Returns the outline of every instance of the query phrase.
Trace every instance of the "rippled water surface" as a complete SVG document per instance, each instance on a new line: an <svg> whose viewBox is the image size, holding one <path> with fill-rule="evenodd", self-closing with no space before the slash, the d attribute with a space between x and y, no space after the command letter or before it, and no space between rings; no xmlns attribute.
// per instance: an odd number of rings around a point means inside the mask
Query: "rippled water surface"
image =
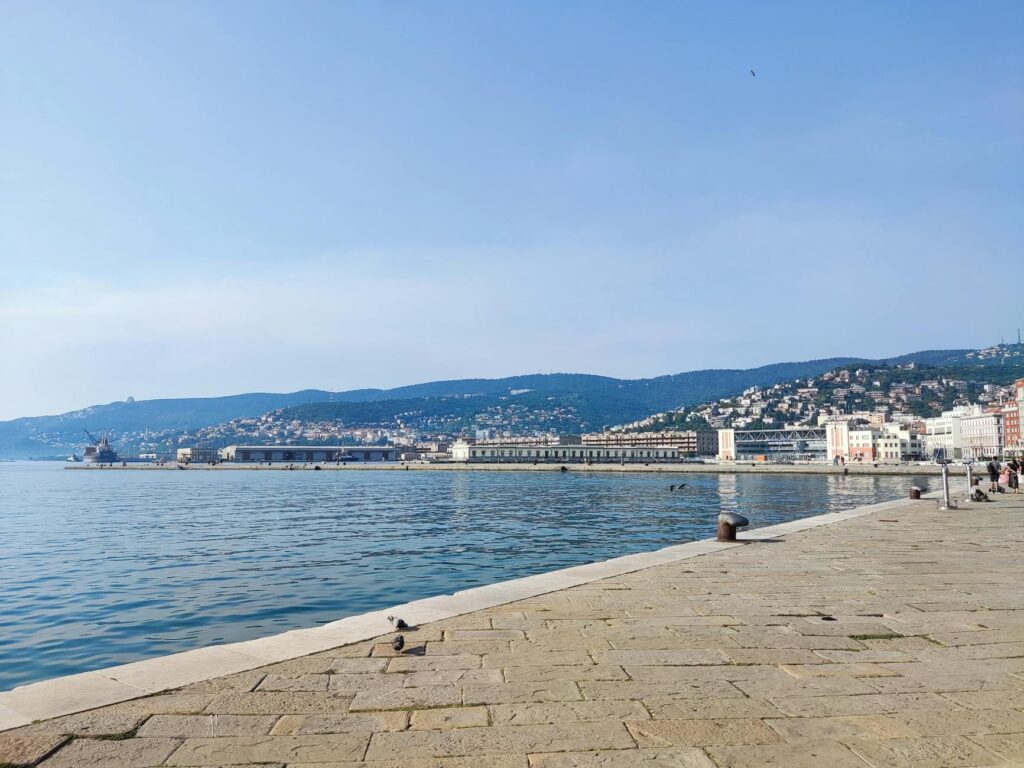
<svg viewBox="0 0 1024 768"><path fill-rule="evenodd" d="M918 478L757 475L654 475L508 472L280 471L65 471L59 463L0 463L0 688L217 643L238 641L317 624L414 599L712 536L719 509L741 510L755 527L904 496ZM687 482L685 491L669 493L669 483Z"/></svg>

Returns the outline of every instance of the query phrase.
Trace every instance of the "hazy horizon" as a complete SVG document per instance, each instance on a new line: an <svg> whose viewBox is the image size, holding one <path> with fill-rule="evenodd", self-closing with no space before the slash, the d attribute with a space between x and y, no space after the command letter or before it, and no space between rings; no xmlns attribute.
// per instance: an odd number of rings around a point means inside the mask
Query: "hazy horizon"
<svg viewBox="0 0 1024 768"><path fill-rule="evenodd" d="M705 368L749 368L777 362L852 356L882 358L925 349L985 347L1024 326L1019 277L1024 249L1024 4L729 2L700 7L661 3L358 4L57 2L10 0L0 14L0 360L0 419L59 413L117 400L319 388L333 391L558 370L636 379Z"/></svg>

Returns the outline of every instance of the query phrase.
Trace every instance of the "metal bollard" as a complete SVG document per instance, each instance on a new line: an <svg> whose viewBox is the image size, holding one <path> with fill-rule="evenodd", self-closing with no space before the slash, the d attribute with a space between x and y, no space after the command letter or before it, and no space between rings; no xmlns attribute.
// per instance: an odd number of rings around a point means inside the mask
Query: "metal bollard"
<svg viewBox="0 0 1024 768"><path fill-rule="evenodd" d="M943 503L940 509L945 510L956 509L955 504L952 503L950 498L949 479L949 474L948 463L944 462L942 465Z"/></svg>
<svg viewBox="0 0 1024 768"><path fill-rule="evenodd" d="M736 541L736 528L746 526L750 522L743 516L735 513L727 512L718 514L717 541L731 542Z"/></svg>
<svg viewBox="0 0 1024 768"><path fill-rule="evenodd" d="M909 498L913 500L917 500L921 499L922 489L917 486L911 486Z"/></svg>

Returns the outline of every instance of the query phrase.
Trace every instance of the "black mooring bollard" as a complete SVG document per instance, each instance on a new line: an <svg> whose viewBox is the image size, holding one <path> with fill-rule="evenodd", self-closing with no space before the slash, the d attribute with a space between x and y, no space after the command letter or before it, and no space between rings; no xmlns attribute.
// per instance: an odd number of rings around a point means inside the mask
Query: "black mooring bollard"
<svg viewBox="0 0 1024 768"><path fill-rule="evenodd" d="M730 512L722 512L718 517L717 541L736 541L736 528L748 525L749 521L744 516Z"/></svg>

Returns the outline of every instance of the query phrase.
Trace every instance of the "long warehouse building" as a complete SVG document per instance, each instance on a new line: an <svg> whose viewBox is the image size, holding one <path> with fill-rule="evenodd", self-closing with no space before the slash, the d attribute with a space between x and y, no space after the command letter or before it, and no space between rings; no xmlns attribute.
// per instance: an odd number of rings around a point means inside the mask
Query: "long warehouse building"
<svg viewBox="0 0 1024 768"><path fill-rule="evenodd" d="M476 463L538 463L545 462L568 463L649 463L679 461L678 449L666 447L657 448L645 447L601 447L579 444L558 445L544 444L524 445L520 443L476 445L464 442L456 442L452 447L452 461Z"/></svg>
<svg viewBox="0 0 1024 768"><path fill-rule="evenodd" d="M399 461L401 449L388 446L316 446L280 445L232 445L221 450L222 461L233 462L342 462L347 461L380 462Z"/></svg>

